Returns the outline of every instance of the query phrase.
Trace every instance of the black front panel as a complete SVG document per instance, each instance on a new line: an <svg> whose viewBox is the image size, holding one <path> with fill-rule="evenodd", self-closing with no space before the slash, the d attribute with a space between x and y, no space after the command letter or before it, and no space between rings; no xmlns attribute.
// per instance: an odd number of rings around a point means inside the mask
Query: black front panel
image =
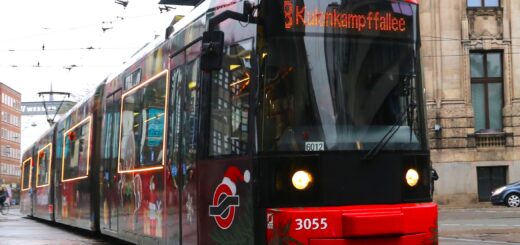
<svg viewBox="0 0 520 245"><path fill-rule="evenodd" d="M422 202L431 201L430 190L430 168L429 155L425 153L420 155L416 154L398 152L392 153L382 153L371 160L361 160L364 154L352 152L348 154L332 152L310 155L263 156L257 159L259 179L257 186L259 193L259 202L261 207L323 206L333 206L363 204L387 204L407 202ZM301 191L294 188L291 181L292 175L299 170L305 170L313 174L313 181L308 189ZM419 174L419 182L414 188L407 185L405 175L409 168L414 168Z"/></svg>

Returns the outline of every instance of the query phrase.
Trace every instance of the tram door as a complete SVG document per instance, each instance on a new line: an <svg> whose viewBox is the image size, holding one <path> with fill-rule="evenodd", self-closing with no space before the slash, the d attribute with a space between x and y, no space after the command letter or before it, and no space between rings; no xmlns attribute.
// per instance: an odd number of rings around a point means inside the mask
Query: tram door
<svg viewBox="0 0 520 245"><path fill-rule="evenodd" d="M120 112L119 102L121 97L121 90L119 90L111 94L106 98L105 118L103 146L103 174L102 172L103 186L102 193L103 197L100 204L101 205L100 220L101 221L100 228L116 232L118 229L118 213L117 186L117 171L118 143Z"/></svg>
<svg viewBox="0 0 520 245"><path fill-rule="evenodd" d="M197 188L196 169L197 140L199 112L198 105L200 71L199 70L199 60L201 43L197 42L172 58L171 63L173 68L171 72L169 115L168 144L168 161L170 170L172 177L168 188L172 190L173 202L170 208L168 208L168 226L170 230L168 238L170 244L182 244L186 245L197 244Z"/></svg>

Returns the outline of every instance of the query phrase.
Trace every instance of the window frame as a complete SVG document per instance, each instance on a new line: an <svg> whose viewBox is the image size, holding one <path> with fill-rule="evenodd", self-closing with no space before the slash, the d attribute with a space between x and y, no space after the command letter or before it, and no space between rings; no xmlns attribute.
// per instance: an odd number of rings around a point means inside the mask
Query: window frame
<svg viewBox="0 0 520 245"><path fill-rule="evenodd" d="M69 129L63 133L62 163L61 174L61 182L68 182L83 179L88 178L89 173L90 169L90 157L91 153L90 149L92 136L92 116L88 116L88 117L79 122ZM66 179L64 178L65 172L65 161L66 157L65 154L67 145L66 142L67 137L68 133L72 132L73 131L77 128L87 123L88 121L88 126L89 130L87 146L87 160L86 165L87 163L86 171L85 175L75 177ZM70 165L70 160L69 163Z"/></svg>
<svg viewBox="0 0 520 245"><path fill-rule="evenodd" d="M21 176L21 191L26 191L30 189L31 188L32 180L32 169L33 157L30 157L28 158L22 162ZM24 177L25 173L24 169L27 162L29 162L29 176L28 187L26 188L24 188Z"/></svg>
<svg viewBox="0 0 520 245"><path fill-rule="evenodd" d="M502 108L504 105L504 75L503 60L504 56L502 50L474 50L469 53L471 54L479 54L483 55L483 60L482 58L484 72L482 77L472 77L471 72L471 60L470 63L470 86L474 84L484 84L484 104L485 124L485 128L482 130L492 130L490 123L489 96L489 90L488 88L489 84L498 83L502 84ZM500 77L488 77L488 54L500 54ZM501 112L502 116L501 120L503 120L503 115ZM476 128L476 123L473 127ZM502 131L503 129L503 122L502 124ZM472 105L474 102L472 100ZM475 121L475 115L474 118Z"/></svg>
<svg viewBox="0 0 520 245"><path fill-rule="evenodd" d="M487 0L477 0L480 1L480 6L469 6L469 1L471 0L466 0L466 7L469 8L500 8L501 6L501 2L503 1L499 0L496 1L498 1L498 5L496 6L486 6L485 4Z"/></svg>
<svg viewBox="0 0 520 245"><path fill-rule="evenodd" d="M37 161L36 180L36 188L39 188L44 187L50 185L51 176L52 172L51 170L52 166L52 159L53 155L52 151L53 145L52 143L48 143L48 144L39 150L38 149L37 156ZM48 152L49 152L49 162L47 168L47 175L48 173L47 183L40 185L39 180L39 168L40 162L41 156L40 158L40 153L45 151L48 148L50 148Z"/></svg>
<svg viewBox="0 0 520 245"><path fill-rule="evenodd" d="M117 174L126 173L131 173L156 170L163 169L165 164L166 156L166 142L168 126L168 119L166 113L168 110L169 86L169 78L170 74L168 69L164 69L152 77L129 90L122 94L120 102L121 103L120 110L120 116L122 117L124 109L124 101L125 97L130 95L145 87L149 84L163 76L165 76L165 88L166 88L164 100L164 113L163 129L162 152L162 160L160 165L154 165L141 168L133 168L125 170L121 170L121 151L123 128L123 120L120 119L119 124L118 151Z"/></svg>

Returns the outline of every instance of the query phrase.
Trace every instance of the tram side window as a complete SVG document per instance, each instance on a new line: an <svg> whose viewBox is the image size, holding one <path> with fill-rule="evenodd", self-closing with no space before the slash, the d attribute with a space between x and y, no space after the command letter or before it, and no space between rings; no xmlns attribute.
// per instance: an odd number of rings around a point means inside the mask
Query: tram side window
<svg viewBox="0 0 520 245"><path fill-rule="evenodd" d="M229 46L225 48L226 56L224 57L222 69L218 72L214 72L212 77L211 102L209 152L209 156L234 155L241 155L246 154L249 146L248 141L248 123L249 101L251 70L251 53L252 41L248 40Z"/></svg>
<svg viewBox="0 0 520 245"><path fill-rule="evenodd" d="M30 188L31 171L32 159L33 158L27 158L23 163L22 168L23 166L22 172L23 170L22 184L21 190L26 190Z"/></svg>
<svg viewBox="0 0 520 245"><path fill-rule="evenodd" d="M50 180L50 171L51 163L52 155L51 157L52 148L52 144L48 144L48 145L38 151L37 169L36 180L36 186L39 187L44 186L49 184Z"/></svg>
<svg viewBox="0 0 520 245"><path fill-rule="evenodd" d="M127 90L133 87L139 83L141 79L141 69L138 69L130 74L126 77L125 78L124 86L125 90Z"/></svg>
<svg viewBox="0 0 520 245"><path fill-rule="evenodd" d="M63 180L64 181L88 176L90 154L89 150L90 140L90 116L86 119L79 123L75 126L64 133L64 150L62 174Z"/></svg>
<svg viewBox="0 0 520 245"><path fill-rule="evenodd" d="M119 171L130 171L144 168L152 166L161 165L163 161L163 150L164 118L164 114L166 107L166 90L167 72L163 72L160 76L157 76L145 82L124 94L122 98L120 144L119 153Z"/></svg>

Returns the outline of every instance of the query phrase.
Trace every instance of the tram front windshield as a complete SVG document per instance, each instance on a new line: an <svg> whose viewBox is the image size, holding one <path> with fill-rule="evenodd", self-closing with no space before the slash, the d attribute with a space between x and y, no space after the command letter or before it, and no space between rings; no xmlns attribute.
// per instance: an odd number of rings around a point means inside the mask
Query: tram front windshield
<svg viewBox="0 0 520 245"><path fill-rule="evenodd" d="M417 91L422 90L417 73L417 34L416 5L402 2L378 0L306 1L264 1L264 11L275 8L284 10L268 18L265 27L265 42L261 50L261 100L258 131L260 144L259 150L263 152L284 151L324 151L347 150L369 150L382 142L385 136L391 136L383 149L394 150L418 150L424 148L423 130L419 115Z"/></svg>

